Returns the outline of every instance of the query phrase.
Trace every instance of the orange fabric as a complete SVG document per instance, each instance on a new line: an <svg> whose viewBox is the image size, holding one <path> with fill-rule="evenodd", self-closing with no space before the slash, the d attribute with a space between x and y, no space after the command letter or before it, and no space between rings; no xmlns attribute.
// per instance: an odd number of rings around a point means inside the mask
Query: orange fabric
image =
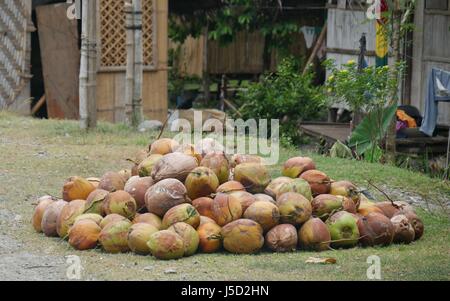
<svg viewBox="0 0 450 301"><path fill-rule="evenodd" d="M408 128L417 128L417 124L414 118L411 117L402 110L397 110L396 114L398 119L407 123L408 124Z"/></svg>

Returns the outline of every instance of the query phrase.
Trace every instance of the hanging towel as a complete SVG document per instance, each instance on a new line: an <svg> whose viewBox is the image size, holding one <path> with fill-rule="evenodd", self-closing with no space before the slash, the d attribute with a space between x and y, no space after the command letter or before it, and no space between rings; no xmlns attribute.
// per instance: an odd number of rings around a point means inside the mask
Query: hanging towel
<svg viewBox="0 0 450 301"><path fill-rule="evenodd" d="M420 131L429 136L432 136L434 131L436 127L438 115L438 102L450 102L450 72L438 69L433 68L429 77L428 84L428 90L425 101L425 108L424 119Z"/></svg>

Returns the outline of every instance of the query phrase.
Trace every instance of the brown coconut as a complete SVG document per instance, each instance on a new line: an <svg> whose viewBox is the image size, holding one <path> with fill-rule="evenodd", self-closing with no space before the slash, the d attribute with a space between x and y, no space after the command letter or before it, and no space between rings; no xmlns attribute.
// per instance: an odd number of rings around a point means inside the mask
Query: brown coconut
<svg viewBox="0 0 450 301"><path fill-rule="evenodd" d="M235 181L228 181L219 186L216 191L218 193L231 193L237 191L245 191L245 187L239 182Z"/></svg>
<svg viewBox="0 0 450 301"><path fill-rule="evenodd" d="M314 162L311 158L307 157L295 157L286 161L283 167L282 172L283 176L284 176L292 178L297 178L304 172L310 170L315 170L316 166Z"/></svg>
<svg viewBox="0 0 450 301"><path fill-rule="evenodd" d="M69 244L75 249L80 251L85 250L93 249L97 246L101 230L100 226L92 220L87 219L83 219L76 222L70 229L68 234L69 238Z"/></svg>
<svg viewBox="0 0 450 301"><path fill-rule="evenodd" d="M62 200L58 200L48 205L44 212L41 223L41 228L44 234L49 237L56 237L58 236L57 227L57 221L60 214L62 210L68 203L68 202Z"/></svg>
<svg viewBox="0 0 450 301"><path fill-rule="evenodd" d="M128 193L135 199L138 210L136 211L141 211L145 206L145 195L147 191L154 183L153 179L150 177L140 177L134 176L136 177L131 177L127 182L124 188L124 192L125 191Z"/></svg>
<svg viewBox="0 0 450 301"><path fill-rule="evenodd" d="M357 223L360 236L360 243L364 246L389 245L393 242L395 231L394 227L389 218L382 214L376 213L371 213L359 219Z"/></svg>
<svg viewBox="0 0 450 301"><path fill-rule="evenodd" d="M424 225L422 221L417 215L417 214L412 211L408 210L401 210L400 212L395 215L399 215L401 214L407 217L409 222L412 226L415 232L415 236L414 240L418 240L419 239L423 236L424 230Z"/></svg>
<svg viewBox="0 0 450 301"><path fill-rule="evenodd" d="M199 246L199 236L196 230L190 225L186 223L180 222L179 222L172 225L167 229L176 233L182 238L184 247L184 256L190 256L194 255L197 251Z"/></svg>
<svg viewBox="0 0 450 301"><path fill-rule="evenodd" d="M86 200L90 193L95 190L95 186L91 183L82 177L75 176L66 180L63 189L62 195L64 200L69 202L75 200Z"/></svg>
<svg viewBox="0 0 450 301"><path fill-rule="evenodd" d="M221 227L214 222L212 223L206 223L202 224L198 227L197 232L199 236L199 250L204 253L214 253L221 249L222 245L221 234Z"/></svg>
<svg viewBox="0 0 450 301"><path fill-rule="evenodd" d="M104 219L100 222L100 226L102 229L104 228L111 223L114 223L120 221L127 220L124 216L117 214L110 214L103 218Z"/></svg>
<svg viewBox="0 0 450 301"><path fill-rule="evenodd" d="M263 193L265 189L271 180L268 170L265 166L257 163L244 163L237 166L234 171L234 179L239 182L245 187L248 192L253 193Z"/></svg>
<svg viewBox="0 0 450 301"><path fill-rule="evenodd" d="M136 215L132 222L134 223L132 224L143 223L149 224L155 227L159 230L163 229L162 228L162 219L158 216L156 214L150 213L145 213L143 214L136 214Z"/></svg>
<svg viewBox="0 0 450 301"><path fill-rule="evenodd" d="M179 147L179 143L176 141L172 139L167 138L163 138L153 142L150 146L150 155L157 154L161 155L165 155L171 153Z"/></svg>
<svg viewBox="0 0 450 301"><path fill-rule="evenodd" d="M361 203L360 203L357 213L362 216L366 216L370 214L371 213L375 213L384 215L384 212L374 204L372 204L363 202Z"/></svg>
<svg viewBox="0 0 450 301"><path fill-rule="evenodd" d="M233 221L237 220L241 218L243 213L242 208L241 202L237 198L233 197L229 194L219 193L215 198L212 206L213 218L219 226L223 226Z"/></svg>
<svg viewBox="0 0 450 301"><path fill-rule="evenodd" d="M292 225L288 224L282 224L274 227L266 234L265 239L265 243L267 247L271 250L275 252L288 252L295 251L297 246L298 240L298 236L296 228Z"/></svg>
<svg viewBox="0 0 450 301"><path fill-rule="evenodd" d="M66 237L70 228L74 223L76 218L84 213L86 201L84 200L75 200L65 205L58 217L57 222L57 231L58 235L62 238Z"/></svg>
<svg viewBox="0 0 450 301"><path fill-rule="evenodd" d="M161 181L165 179L177 179L182 182L184 182L191 171L198 167L197 161L194 157L180 153L171 153L164 156L156 163L152 170L151 177L157 182Z"/></svg>
<svg viewBox="0 0 450 301"><path fill-rule="evenodd" d="M150 224L146 223L137 223L132 225L128 233L128 245L131 251L137 254L145 255L150 254L150 250L147 243L152 235L160 230Z"/></svg>
<svg viewBox="0 0 450 301"><path fill-rule="evenodd" d="M97 189L101 180L100 178L94 177L88 177L90 178L85 179L89 182L96 188L94 189Z"/></svg>
<svg viewBox="0 0 450 301"><path fill-rule="evenodd" d="M195 146L191 144L182 144L184 145L180 145L174 152L181 153L194 157L197 161L199 163L201 162L203 158L202 155L195 150Z"/></svg>
<svg viewBox="0 0 450 301"><path fill-rule="evenodd" d="M106 225L100 232L99 241L103 248L107 253L124 253L130 251L128 244L128 233L132 225L129 220L123 220L121 221L113 222Z"/></svg>
<svg viewBox="0 0 450 301"><path fill-rule="evenodd" d="M324 173L320 171L316 170L309 170L301 174L300 178L304 179L305 180L310 184L313 195L314 196L316 196L322 194L327 194L330 192L331 186L331 182L329 177Z"/></svg>
<svg viewBox="0 0 450 301"><path fill-rule="evenodd" d="M146 193L145 197L147 210L151 213L158 215L159 217L163 217L168 210L175 206L185 203L189 203L190 201L187 196L187 191L183 183L176 179L165 179L153 185Z"/></svg>
<svg viewBox="0 0 450 301"><path fill-rule="evenodd" d="M93 213L101 215L104 215L104 212L102 210L103 203L109 193L108 191L101 189L97 189L92 192L89 195L86 201L85 208L85 213Z"/></svg>
<svg viewBox="0 0 450 301"><path fill-rule="evenodd" d="M254 203L257 201L256 197L250 193L249 193L245 191L238 191L230 193L230 196L239 200L241 204L242 208L242 213L244 214L248 207L249 207Z"/></svg>
<svg viewBox="0 0 450 301"><path fill-rule="evenodd" d="M357 205L351 198L339 196L340 197L342 198L342 204L343 210L353 214L357 214Z"/></svg>
<svg viewBox="0 0 450 301"><path fill-rule="evenodd" d="M279 177L274 179L273 179L265 189L264 193L272 197L272 198L276 198L279 193L280 188L285 184L288 184L292 182L293 180L292 178L286 177Z"/></svg>
<svg viewBox="0 0 450 301"><path fill-rule="evenodd" d="M387 201L383 202L375 203L375 206L382 210L384 214L385 215L389 218L391 218L396 215L401 211L410 211L414 212L414 209L409 204L402 202L395 202L393 203L389 201Z"/></svg>
<svg viewBox="0 0 450 301"><path fill-rule="evenodd" d="M197 228L200 223L200 215L196 209L190 204L182 204L174 207L167 211L162 221L162 228L165 229L169 228L172 225L176 223L181 222L191 225L193 228Z"/></svg>
<svg viewBox="0 0 450 301"><path fill-rule="evenodd" d="M230 223L226 225L222 228L221 235L223 239L223 245L225 249L229 252L239 254L252 254L257 252L261 249L264 244L263 230L261 226L253 220L245 219L240 219Z"/></svg>
<svg viewBox="0 0 450 301"><path fill-rule="evenodd" d="M336 182L331 183L330 190L330 194L338 196L343 196L352 199L358 209L360 201L360 193L358 187L349 181L338 181Z"/></svg>
<svg viewBox="0 0 450 301"><path fill-rule="evenodd" d="M204 216L200 216L200 225L198 226L204 225L202 224L212 223L216 224L215 220L212 219L212 218Z"/></svg>
<svg viewBox="0 0 450 301"><path fill-rule="evenodd" d="M108 195L103 203L102 210L106 215L113 214L118 214L123 216L128 219L133 219L136 213L137 209L136 201L134 199L130 194L122 190L116 191L109 194Z"/></svg>
<svg viewBox="0 0 450 301"><path fill-rule="evenodd" d="M202 198L195 199L192 203L193 207L194 206L201 216L205 216L210 218L213 219L214 217L212 210L213 199L208 197L200 197Z"/></svg>
<svg viewBox="0 0 450 301"><path fill-rule="evenodd" d="M281 217L281 222L285 224L291 224L295 226L300 225L304 223L309 220L312 214L312 207L310 201L306 199L303 195L297 193L289 192L280 196L277 200L277 205L279 209Z"/></svg>
<svg viewBox="0 0 450 301"><path fill-rule="evenodd" d="M146 158L137 166L138 174L141 177L147 177L151 176L153 169L157 162L163 158L163 156L158 154L153 154Z"/></svg>
<svg viewBox="0 0 450 301"><path fill-rule="evenodd" d="M81 215L80 215L75 218L74 224L78 222L78 221L85 220L89 220L94 222L100 226L101 222L103 221L103 217L100 215L92 213L86 213Z"/></svg>
<svg viewBox="0 0 450 301"><path fill-rule="evenodd" d="M230 174L230 168L229 163L227 158L223 152L211 152L204 157L201 161L200 166L209 168L215 173L218 179L220 184L226 183L228 181Z"/></svg>
<svg viewBox="0 0 450 301"><path fill-rule="evenodd" d="M119 171L118 174L122 176L125 182L129 180L132 175L132 173L131 169L123 169Z"/></svg>
<svg viewBox="0 0 450 301"><path fill-rule="evenodd" d="M276 205L276 201L270 196L265 194L255 194L254 196L257 202L268 202Z"/></svg>
<svg viewBox="0 0 450 301"><path fill-rule="evenodd" d="M408 244L414 241L415 235L415 231L411 224L409 222L408 218L404 215L402 213L391 218L391 221L394 227L394 243L401 243Z"/></svg>
<svg viewBox="0 0 450 301"><path fill-rule="evenodd" d="M321 219L317 218L312 218L303 225L300 229L298 233L299 237L299 244L302 249L316 251L327 251L330 247L331 236L327 226Z"/></svg>
<svg viewBox="0 0 450 301"><path fill-rule="evenodd" d="M193 200L201 197L205 197L209 196L215 192L219 185L219 181L215 173L210 169L206 167L197 167L189 173L186 179L185 184L189 198Z"/></svg>
<svg viewBox="0 0 450 301"><path fill-rule="evenodd" d="M41 226L42 220L44 213L48 206L56 201L53 197L49 196L44 196L40 198L39 197L37 206L35 207L32 219L32 225L36 232L42 232L42 228Z"/></svg>
<svg viewBox="0 0 450 301"><path fill-rule="evenodd" d="M280 214L279 210L277 206L269 202L256 202L249 206L246 210L243 217L247 219L253 220L261 225L265 233L280 223Z"/></svg>
<svg viewBox="0 0 450 301"><path fill-rule="evenodd" d="M113 191L123 190L126 182L125 180L119 173L115 172L107 172L107 173L103 175L99 184L98 188L101 189L105 190L109 192L115 192Z"/></svg>

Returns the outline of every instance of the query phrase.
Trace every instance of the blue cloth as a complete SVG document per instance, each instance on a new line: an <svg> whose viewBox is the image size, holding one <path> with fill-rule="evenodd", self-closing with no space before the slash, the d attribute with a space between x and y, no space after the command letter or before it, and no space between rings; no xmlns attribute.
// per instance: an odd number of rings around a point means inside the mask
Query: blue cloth
<svg viewBox="0 0 450 301"><path fill-rule="evenodd" d="M439 102L450 102L450 72L438 69L433 68L428 81L428 90L425 101L425 106L424 119L421 126L420 131L429 136L432 136L434 131L436 127L438 115L438 106ZM442 86L445 90L441 90Z"/></svg>

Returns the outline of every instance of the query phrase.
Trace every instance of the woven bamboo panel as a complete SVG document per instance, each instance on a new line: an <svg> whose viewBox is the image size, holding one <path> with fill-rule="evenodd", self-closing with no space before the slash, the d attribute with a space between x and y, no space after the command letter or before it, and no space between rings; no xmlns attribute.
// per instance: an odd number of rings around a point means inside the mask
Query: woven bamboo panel
<svg viewBox="0 0 450 301"><path fill-rule="evenodd" d="M10 106L15 101L17 97L28 82L29 77L29 57L30 53L29 44L28 33L31 29L30 24L30 15L29 8L26 4L26 0L5 0L0 2L0 109Z"/></svg>
<svg viewBox="0 0 450 301"><path fill-rule="evenodd" d="M125 23L126 17L124 11L124 6L125 0L100 0L100 26L101 54L100 67L125 67L127 59L126 42L126 34ZM156 40L155 35L156 33L154 20L155 12L155 0L144 0L142 9L143 11L143 49L144 65L151 68L156 66L155 46Z"/></svg>
<svg viewBox="0 0 450 301"><path fill-rule="evenodd" d="M157 60L156 55L156 49L155 45L156 41L156 23L155 5L154 0L144 0L142 5L143 15L143 59L144 65L152 68L156 68L156 64Z"/></svg>

